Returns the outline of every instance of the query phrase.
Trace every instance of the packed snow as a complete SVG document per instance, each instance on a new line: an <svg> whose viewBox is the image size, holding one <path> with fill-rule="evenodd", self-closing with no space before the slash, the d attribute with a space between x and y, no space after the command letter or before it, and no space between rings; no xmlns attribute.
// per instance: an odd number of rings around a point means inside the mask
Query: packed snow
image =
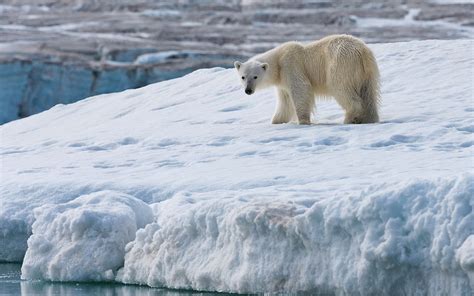
<svg viewBox="0 0 474 296"><path fill-rule="evenodd" d="M200 70L181 78L119 93L97 96L69 105L59 105L46 112L1 126L2 182L0 186L0 247L0 260L23 261L23 279L45 279L66 281L115 279L120 282L162 287L235 292L305 291L356 294L384 293L468 295L474 286L474 217L472 210L474 203L474 85L473 40L448 41L425 41L370 45L379 63L382 79L381 123L366 125L342 125L343 111L332 101L319 101L313 126L299 126L295 124L270 125L276 93L270 89L249 97L244 94L234 69L217 68Z"/></svg>

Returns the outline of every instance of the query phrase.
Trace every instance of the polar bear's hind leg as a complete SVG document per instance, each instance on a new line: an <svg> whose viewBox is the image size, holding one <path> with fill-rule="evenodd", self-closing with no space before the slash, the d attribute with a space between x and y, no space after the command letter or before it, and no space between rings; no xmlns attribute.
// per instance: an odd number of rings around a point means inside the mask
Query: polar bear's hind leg
<svg viewBox="0 0 474 296"><path fill-rule="evenodd" d="M379 100L379 96L378 76L366 81L362 85L360 92L360 96L362 100L362 106L363 110L361 116L361 123L374 123L379 122L378 108Z"/></svg>

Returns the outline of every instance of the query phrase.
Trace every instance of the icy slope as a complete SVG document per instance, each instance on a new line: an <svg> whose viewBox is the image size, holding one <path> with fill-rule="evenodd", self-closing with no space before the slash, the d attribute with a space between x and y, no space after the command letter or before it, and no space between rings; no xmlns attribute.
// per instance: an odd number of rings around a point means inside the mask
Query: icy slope
<svg viewBox="0 0 474 296"><path fill-rule="evenodd" d="M100 279L108 279L113 275L119 281L149 285L237 292L315 290L365 294L377 291L408 293L416 291L443 291L453 295L469 293L469 276L473 277L473 169L474 121L472 40L430 41L372 45L381 69L383 100L380 125L342 125L343 111L333 102L319 102L314 126L270 125L275 95L272 89L250 97L244 95L234 71L219 68L197 71L182 78L116 94L104 95L66 106L57 106L46 112L1 126L2 181L0 191L0 251L1 260L22 260L34 219L52 213L51 220L42 219L38 225L63 221L59 209L71 207L70 201L87 194L108 189L140 199L154 208L155 221L136 233L136 237L125 249L124 267L118 271L117 264L95 267ZM39 255L25 258L23 277L82 281L82 276L67 272L67 266L56 264L43 271L39 267L49 252L36 243L34 226L28 253ZM134 226L129 210L120 210L103 213L113 221ZM76 244L97 243L107 232L105 226L98 237L82 237ZM78 214L95 209L81 198L76 205ZM57 245L74 246L60 237ZM89 262L78 254L77 264ZM38 208L48 202L55 205ZM107 220L98 219L99 226Z"/></svg>

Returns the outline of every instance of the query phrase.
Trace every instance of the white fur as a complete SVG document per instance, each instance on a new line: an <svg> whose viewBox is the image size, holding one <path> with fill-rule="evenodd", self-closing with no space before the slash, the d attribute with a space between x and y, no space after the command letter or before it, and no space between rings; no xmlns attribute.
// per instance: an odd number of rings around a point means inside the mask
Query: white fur
<svg viewBox="0 0 474 296"><path fill-rule="evenodd" d="M297 119L299 124L310 124L315 102L315 96L334 97L338 103L346 112L344 123L371 123L379 121L378 113L379 91L379 73L376 61L371 51L361 40L349 35L333 35L305 45L295 42L288 42L255 57L244 63L238 62L234 63L246 91L249 95L260 89L271 86L276 86L278 90L278 100L276 109L272 119L272 124L285 123Z"/></svg>

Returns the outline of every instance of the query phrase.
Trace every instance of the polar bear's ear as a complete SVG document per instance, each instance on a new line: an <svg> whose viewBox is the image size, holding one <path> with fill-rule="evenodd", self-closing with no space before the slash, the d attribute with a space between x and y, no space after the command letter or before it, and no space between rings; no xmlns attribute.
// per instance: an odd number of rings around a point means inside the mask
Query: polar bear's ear
<svg viewBox="0 0 474 296"><path fill-rule="evenodd" d="M263 69L264 70L266 71L268 69L269 65L268 63L263 63L261 66Z"/></svg>
<svg viewBox="0 0 474 296"><path fill-rule="evenodd" d="M238 70L239 70L242 64L241 62L237 61L234 62L234 67Z"/></svg>

